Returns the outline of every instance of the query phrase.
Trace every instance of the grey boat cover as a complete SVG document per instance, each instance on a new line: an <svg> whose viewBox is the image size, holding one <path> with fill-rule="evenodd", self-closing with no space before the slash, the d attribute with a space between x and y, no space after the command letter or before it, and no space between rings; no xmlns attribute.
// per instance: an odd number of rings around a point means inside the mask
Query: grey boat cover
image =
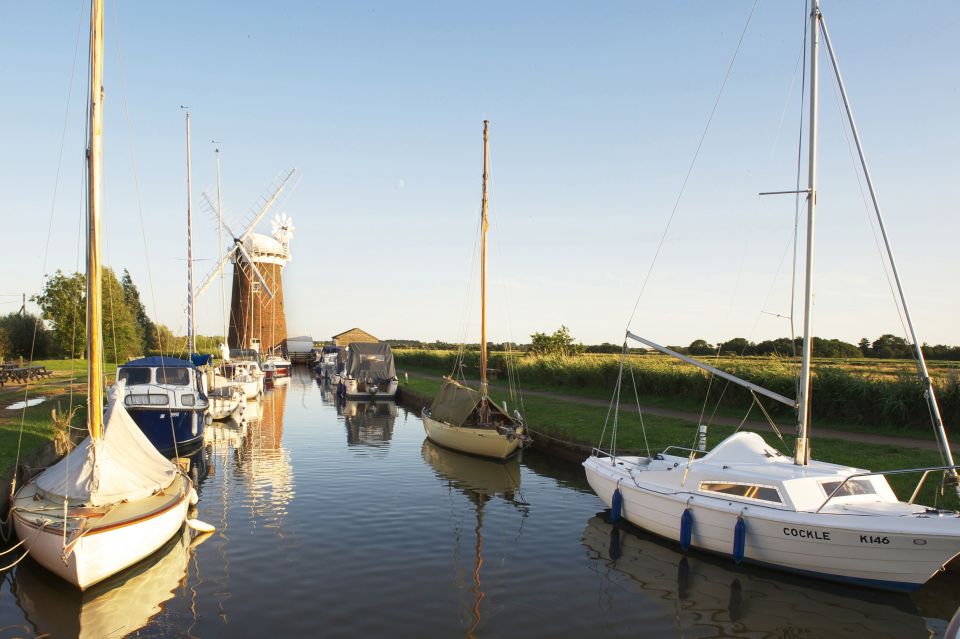
<svg viewBox="0 0 960 639"><path fill-rule="evenodd" d="M396 378L393 354L388 344L384 343L354 343L349 346L345 374L354 379L376 383L392 380Z"/></svg>
<svg viewBox="0 0 960 639"><path fill-rule="evenodd" d="M480 392L463 385L448 377L444 377L444 383L439 393L433 401L430 408L430 416L434 419L456 426L476 425L477 419L476 412L483 396ZM507 424L514 422L494 401L488 401L488 412L494 421L501 421L505 419Z"/></svg>

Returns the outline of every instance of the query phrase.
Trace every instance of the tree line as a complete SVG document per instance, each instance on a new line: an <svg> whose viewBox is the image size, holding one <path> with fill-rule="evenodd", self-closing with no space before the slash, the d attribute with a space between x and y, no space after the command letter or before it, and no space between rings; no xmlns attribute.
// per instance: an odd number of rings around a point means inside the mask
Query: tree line
<svg viewBox="0 0 960 639"><path fill-rule="evenodd" d="M59 270L48 278L41 293L29 298L40 307L40 316L29 313L25 309L0 317L0 356L7 358L22 357L26 359L65 358L84 358L86 351L86 282L84 273L67 273ZM119 279L111 268L104 268L102 273L103 347L105 360L113 362L122 362L134 357L150 354L186 355L186 336L177 336L166 326L152 321L148 315L137 288L126 268ZM218 353L222 336L197 336L197 350L201 352Z"/></svg>
<svg viewBox="0 0 960 639"><path fill-rule="evenodd" d="M837 339L812 337L811 352L814 357L825 358L857 358L912 359L914 355L913 347L906 339L890 334L884 334L874 340L863 338L856 345ZM737 337L723 342L712 344L702 339L695 340L687 346L669 346L673 350L690 355L765 356L791 357L801 352L802 338L783 338L753 342L741 337ZM598 345L585 345L576 341L566 326L562 326L552 333L537 332L531 335L530 343L505 342L501 343L488 342L488 350L504 351L509 350L537 355L549 355L568 356L583 353L621 353L623 345L606 342ZM461 345L442 341L424 342L413 340L386 340L393 348L414 348L426 350L457 350ZM960 360L960 346L935 345L923 344L922 349L925 357L932 360ZM628 347L629 353L642 353L647 349L636 347ZM479 350L479 343L464 345L469 350Z"/></svg>

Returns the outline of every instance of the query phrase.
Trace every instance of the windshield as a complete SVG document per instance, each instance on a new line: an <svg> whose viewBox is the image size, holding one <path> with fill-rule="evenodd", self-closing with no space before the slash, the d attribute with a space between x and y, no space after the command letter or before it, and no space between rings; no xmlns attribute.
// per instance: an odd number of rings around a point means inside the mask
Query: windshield
<svg viewBox="0 0 960 639"><path fill-rule="evenodd" d="M156 370L157 384L164 384L184 386L189 384L190 380L190 369L184 368L165 368L163 367Z"/></svg>
<svg viewBox="0 0 960 639"><path fill-rule="evenodd" d="M149 384L151 381L151 369L142 367L134 367L130 368L122 368L119 370L118 377L119 380L126 380L128 386L135 385Z"/></svg>

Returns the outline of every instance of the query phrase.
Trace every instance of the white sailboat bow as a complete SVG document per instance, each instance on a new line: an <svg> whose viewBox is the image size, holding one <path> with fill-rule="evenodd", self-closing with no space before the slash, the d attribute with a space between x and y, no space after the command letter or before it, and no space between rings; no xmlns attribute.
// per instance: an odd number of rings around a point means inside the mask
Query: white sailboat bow
<svg viewBox="0 0 960 639"><path fill-rule="evenodd" d="M830 53L878 218L879 210L859 139L817 0L813 0L810 22L810 142L807 198L808 211L804 329L799 398L796 402L628 332L627 338L685 361L797 410L798 422L795 456L781 455L755 433L736 432L711 450L671 447L653 456L622 456L597 450L583 463L590 486L611 509L613 518L622 516L635 525L680 543L682 549L694 548L732 556L736 562L745 561L818 577L886 589L910 591L920 587L960 552L960 517L958 513L914 504L924 480L932 473L945 473L945 485L956 484L957 475L932 386L888 246L888 254L917 357L944 463L943 467L877 472L811 460L808 442L812 308L813 238L816 197L817 80L819 36L822 32ZM889 485L887 475L912 473L921 478L910 500L901 502Z"/></svg>

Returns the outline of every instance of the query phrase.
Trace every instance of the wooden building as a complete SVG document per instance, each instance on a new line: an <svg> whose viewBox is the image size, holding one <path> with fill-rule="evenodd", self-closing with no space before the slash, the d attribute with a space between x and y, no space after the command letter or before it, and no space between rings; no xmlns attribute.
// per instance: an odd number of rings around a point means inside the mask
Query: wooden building
<svg viewBox="0 0 960 639"><path fill-rule="evenodd" d="M359 328L355 327L349 330L333 336L332 338L334 346L347 346L353 343L378 343L381 341L374 336Z"/></svg>

